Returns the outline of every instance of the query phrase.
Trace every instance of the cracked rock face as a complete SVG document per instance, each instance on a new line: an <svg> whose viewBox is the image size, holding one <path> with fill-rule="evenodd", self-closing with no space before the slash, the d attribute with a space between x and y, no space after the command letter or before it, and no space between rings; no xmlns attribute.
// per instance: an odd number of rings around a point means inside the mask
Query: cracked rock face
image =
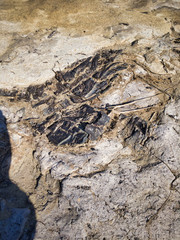
<svg viewBox="0 0 180 240"><path fill-rule="evenodd" d="M59 43L64 38L57 29L28 35L16 44L23 48L18 48L19 54L11 61L6 63L8 52L2 55L2 66L4 74L11 65L16 76L20 73L18 64L25 66L28 61L36 65L32 54L39 54L40 59L45 56L52 64L52 60L46 48L41 52L46 45L53 47L52 54L56 52L58 60L61 56L66 63L61 68L47 68L52 74L34 72L34 76L29 64L30 77L25 74L17 84L12 83L12 77L6 88L2 81L0 91L0 239L6 240L13 239L57 240L62 239L99 239L170 240L178 240L180 235L179 224L180 207L179 203L180 185L179 177L180 133L179 49L180 45L179 39L178 20L179 5L178 1L130 1L121 5L122 17L127 21L113 22L112 14L118 15L121 1L96 1L99 7L108 9L109 24L101 18L102 30L97 30L97 40L100 34L107 40L100 41L93 51L85 49L77 42L83 38L76 35L76 43L73 36L66 36L69 41L63 53ZM92 10L93 6L85 1L85 5L79 6L79 13L67 13L67 29L71 21L72 26L77 27L76 21L87 6ZM160 31L158 25L150 26L145 22L147 28L143 27L142 22L136 22L141 15L154 22L158 18L165 22ZM38 11L45 17L45 7L52 5L47 1L37 1L37 6L33 1L31 8L35 5ZM69 42L75 55L71 55L67 60L64 52L70 48ZM29 19L29 1L24 1L24 11ZM134 22L133 24L124 14L131 11ZM87 52L79 57L74 57L80 49ZM72 30L73 34L78 34L82 29L81 23L78 30ZM87 31L91 32L95 27L92 21ZM32 46L40 44L36 51L32 53ZM53 15L59 14L58 9L53 9ZM45 69L40 63L39 71ZM173 8L175 12L173 17L170 11ZM93 41L93 36L85 36ZM66 23L58 19L62 25ZM30 55L25 54L27 48ZM22 79L27 77L27 83ZM12 51L14 44L8 51ZM73 49L77 43L77 50ZM41 10L37 7L42 4ZM150 34L154 29L154 35ZM41 36L41 40L36 41Z"/></svg>

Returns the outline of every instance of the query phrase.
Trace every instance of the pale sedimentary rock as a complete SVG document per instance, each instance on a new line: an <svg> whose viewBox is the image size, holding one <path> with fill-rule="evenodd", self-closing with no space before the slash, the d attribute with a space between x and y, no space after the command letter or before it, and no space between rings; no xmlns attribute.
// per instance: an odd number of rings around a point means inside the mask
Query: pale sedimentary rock
<svg viewBox="0 0 180 240"><path fill-rule="evenodd" d="M28 37L24 43L29 47L39 44L39 48L28 57L26 48L17 49L18 55L8 63L4 60L8 57L3 54L2 65L4 76L0 91L0 147L1 151L0 202L0 238L6 240L13 235L14 239L58 239L110 239L159 240L180 239L179 220L180 208L179 203L180 185L179 181L180 129L179 114L180 110L179 61L178 4L175 0L162 3L156 1L128 1L122 11L132 13L134 21L116 23L112 21L110 26L104 23L102 31L94 33L102 37L86 36L82 42L82 36L62 36L57 29ZM12 66L16 78L24 71L26 64L30 64L26 73L18 84L10 79L10 84L5 87L7 69ZM147 29L138 18L145 15L154 22L161 18L162 29L157 25L151 26L146 23ZM103 1L102 5L112 10L118 7L121 1ZM36 53L43 62L50 61L46 67L37 64L34 57ZM54 67L54 59L50 53L56 54L64 60ZM77 18L77 14L68 15L72 25ZM30 41L40 36L44 38L31 45ZM173 18L169 11L172 7L176 10ZM64 52L60 46L61 41L66 42ZM80 58L75 56L81 50ZM24 79L30 74L26 83ZM36 68L33 76L33 69L36 64ZM95 45L94 40L100 39ZM52 48L52 53L47 51ZM77 46L74 55L73 50ZM71 55L66 54L69 50Z"/></svg>

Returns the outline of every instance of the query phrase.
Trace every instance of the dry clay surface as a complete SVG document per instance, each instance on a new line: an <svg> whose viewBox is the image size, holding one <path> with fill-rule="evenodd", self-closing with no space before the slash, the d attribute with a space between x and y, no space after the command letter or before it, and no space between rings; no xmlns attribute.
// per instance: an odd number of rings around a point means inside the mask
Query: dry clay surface
<svg viewBox="0 0 180 240"><path fill-rule="evenodd" d="M6 31L7 42L3 41L4 46L1 58L0 103L0 146L1 155L0 162L0 231L2 239L33 239L37 240L82 239L90 240L98 239L171 240L178 240L180 236L180 205L179 201L180 189L180 135L180 116L179 55L180 51L179 18L179 1L128 1L124 4L120 1L97 1L93 4L88 1L70 1L69 4L59 0L63 7L44 1L22 1L14 1L16 9L9 8L8 2L3 6L4 36ZM99 6L98 24L94 17ZM17 19L16 10L22 10L22 14ZM33 19L32 24L28 22Z"/></svg>

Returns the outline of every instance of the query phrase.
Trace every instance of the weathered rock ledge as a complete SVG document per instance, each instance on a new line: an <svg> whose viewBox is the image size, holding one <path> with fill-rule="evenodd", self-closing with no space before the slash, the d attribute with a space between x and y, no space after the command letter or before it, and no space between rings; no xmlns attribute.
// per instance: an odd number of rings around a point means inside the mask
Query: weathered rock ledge
<svg viewBox="0 0 180 240"><path fill-rule="evenodd" d="M31 60L20 48L15 60L5 63L8 54L2 55L2 66L5 79L1 82L0 97L0 236L3 240L12 239L33 239L37 240L52 239L95 239L174 240L178 240L180 235L179 224L180 207L179 203L180 185L180 164L179 160L180 150L180 72L179 68L180 38L178 27L178 16L174 21L169 9L173 8L179 13L178 1L166 1L162 5L161 1L135 1L134 5L128 0L128 11L138 15L142 12L154 19L154 16L165 16L172 21L170 25L162 24L162 31L154 35L146 35L141 31L145 27L124 23L118 24L112 23L111 27L103 28L101 38L97 29L95 35L102 39L95 44L93 38L89 35L83 38L88 42L92 42L94 47L84 48L70 36L66 36L64 53L75 48L68 47L71 40L77 48L76 53L82 49L88 54L78 57L70 56L67 61L65 55L61 56L63 60L58 66L49 67L54 63L54 57L46 69L49 73L40 71L45 67L40 64L40 69L33 74L31 67L38 64L32 59L32 65L19 82L13 81L7 70L12 67L16 70L15 75L18 79L27 62ZM50 34L37 44L50 42L52 37L51 47L55 42L64 41L58 30L50 30L43 32L43 36ZM109 9L118 7L121 1L102 1ZM25 45L31 48L30 40L34 39L38 36L33 35L25 40ZM39 58L51 58L46 49L43 55L39 54ZM56 44L52 52L56 52L58 60L61 54ZM20 72L20 59L25 62ZM30 73L31 75L26 83L23 79ZM157 29L158 24L148 29ZM5 86L9 75L10 83ZM45 45L39 45L42 51Z"/></svg>

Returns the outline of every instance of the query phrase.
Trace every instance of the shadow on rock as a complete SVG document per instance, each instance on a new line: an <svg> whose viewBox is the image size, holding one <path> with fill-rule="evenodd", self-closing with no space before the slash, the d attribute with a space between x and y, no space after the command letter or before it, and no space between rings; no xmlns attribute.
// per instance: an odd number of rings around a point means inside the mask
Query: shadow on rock
<svg viewBox="0 0 180 240"><path fill-rule="evenodd" d="M9 175L9 170L11 162L11 147L10 140L7 128L6 119L3 115L0 110L0 240L32 240L34 237L36 222L35 210L32 204L29 200L27 195L23 191L19 189L17 185L10 180Z"/></svg>

